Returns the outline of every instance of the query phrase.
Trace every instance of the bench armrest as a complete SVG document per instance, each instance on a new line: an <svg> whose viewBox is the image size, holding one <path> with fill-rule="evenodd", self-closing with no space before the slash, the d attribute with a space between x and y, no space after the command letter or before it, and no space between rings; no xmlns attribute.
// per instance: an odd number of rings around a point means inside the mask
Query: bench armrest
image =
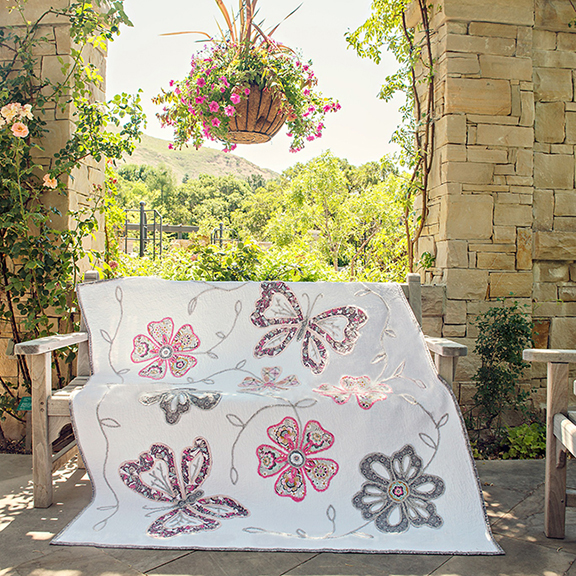
<svg viewBox="0 0 576 576"><path fill-rule="evenodd" d="M576 363L576 350L552 349L525 349L523 352L523 360L531 362Z"/></svg>
<svg viewBox="0 0 576 576"><path fill-rule="evenodd" d="M37 355L47 353L62 348L74 345L88 340L88 332L77 332L63 335L58 334L16 344L14 348L15 354L22 355Z"/></svg>
<svg viewBox="0 0 576 576"><path fill-rule="evenodd" d="M438 338L425 336L426 343L430 351L443 357L459 357L467 355L468 349L465 345L457 343L445 338Z"/></svg>

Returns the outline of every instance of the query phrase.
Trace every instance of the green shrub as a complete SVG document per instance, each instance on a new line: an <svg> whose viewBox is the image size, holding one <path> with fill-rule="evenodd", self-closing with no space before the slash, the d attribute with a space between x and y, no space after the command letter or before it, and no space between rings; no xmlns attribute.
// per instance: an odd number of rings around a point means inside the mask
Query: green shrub
<svg viewBox="0 0 576 576"><path fill-rule="evenodd" d="M509 448L508 452L503 455L503 459L526 459L541 458L545 456L546 448L546 425L537 422L531 424L525 423L516 427L507 427Z"/></svg>
<svg viewBox="0 0 576 576"><path fill-rule="evenodd" d="M479 331L474 352L480 357L481 365L472 379L476 382L476 391L473 398L473 406L466 414L466 420L472 439L477 441L479 450L489 451L499 451L504 436L503 425L503 416L509 411L527 414L529 394L518 385L523 372L529 366L522 358L523 349L532 346L532 322L516 301L509 306L503 300L501 305L490 309L476 320Z"/></svg>

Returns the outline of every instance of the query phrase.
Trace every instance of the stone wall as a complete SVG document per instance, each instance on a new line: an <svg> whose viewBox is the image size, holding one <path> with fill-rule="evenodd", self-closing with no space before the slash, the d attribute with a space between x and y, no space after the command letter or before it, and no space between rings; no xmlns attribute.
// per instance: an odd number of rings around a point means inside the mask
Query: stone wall
<svg viewBox="0 0 576 576"><path fill-rule="evenodd" d="M55 228L64 229L75 224L69 219L68 212L94 205L94 186L104 182L103 164L88 160L75 170L67 182L67 194L57 191L47 191L43 201L59 210L61 216L54 216ZM71 63L71 41L68 27L62 19L49 14L43 19L36 36L48 39L38 46L36 72L40 78L48 78L55 82L62 78L61 59L66 63ZM35 161L47 171L52 165L54 154L64 146L74 131L72 110L68 107L64 112L52 105L44 117L48 134L41 143L43 150L36 153ZM7 381L15 381L18 376L18 368L15 358L6 354L12 333L9 326L0 324L0 376ZM10 12L8 3L4 2L0 6L0 22L2 26L19 26L23 23L21 17L16 11ZM105 78L106 55L100 50L92 48L83 52L84 61L94 63L100 70ZM27 20L34 21L47 10L48 5L44 0L28 0L26 7ZM20 438L22 428L9 420L1 424L9 437ZM7 48L0 47L0 62L10 61L14 53ZM93 89L93 98L100 101L105 98L105 85ZM54 8L61 8L69 3L65 0L56 0L48 4ZM100 234L95 241L87 240L100 249L103 245L103 239Z"/></svg>
<svg viewBox="0 0 576 576"><path fill-rule="evenodd" d="M576 130L576 29L567 26L576 16L570 0L436 0L432 22L436 68L436 150L429 196L430 210L419 252L429 251L436 256L435 267L425 273L425 282L446 286L446 306L441 329L442 335L466 343L472 350L477 333L473 321L477 315L495 304L497 298L509 297L527 305L536 324L537 347L576 348L576 194L574 189ZM465 402L473 390L470 380L478 364L473 355L460 362L457 375ZM534 366L532 383L538 385L537 404L544 401L545 366ZM412 11L412 26L417 22Z"/></svg>

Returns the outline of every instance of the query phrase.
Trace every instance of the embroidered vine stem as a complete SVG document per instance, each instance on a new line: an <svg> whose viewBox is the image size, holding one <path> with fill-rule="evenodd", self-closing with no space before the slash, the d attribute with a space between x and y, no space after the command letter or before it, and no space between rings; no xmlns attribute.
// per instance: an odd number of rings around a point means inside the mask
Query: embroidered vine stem
<svg viewBox="0 0 576 576"><path fill-rule="evenodd" d="M107 390L98 403L96 409L96 416L100 429L105 441L105 454L102 466L102 476L107 486L114 498L115 503L112 505L98 507L97 511L112 511L106 518L96 523L93 527L93 531L99 531L106 527L108 521L118 512L119 506L119 500L115 491L112 487L107 477L107 467L109 456L110 443L107 435L103 428L120 428L121 426L119 422L112 418L102 418L100 414L101 405L110 391L110 386L107 386Z"/></svg>

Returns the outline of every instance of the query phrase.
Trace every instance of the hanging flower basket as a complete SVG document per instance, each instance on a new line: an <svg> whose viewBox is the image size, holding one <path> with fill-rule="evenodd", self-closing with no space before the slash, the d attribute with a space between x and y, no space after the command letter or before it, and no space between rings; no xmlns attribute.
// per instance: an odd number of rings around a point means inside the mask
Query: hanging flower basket
<svg viewBox="0 0 576 576"><path fill-rule="evenodd" d="M236 109L234 116L230 119L228 133L230 142L237 144L255 144L268 142L276 135L284 124L286 119L286 114L283 110L281 94L264 88L262 91L258 86L252 85L248 97L240 102Z"/></svg>
<svg viewBox="0 0 576 576"><path fill-rule="evenodd" d="M306 63L292 50L270 38L275 29L266 34L254 20L257 0L239 0L238 21L233 20L221 0L216 0L226 22L227 32L219 42L206 34L212 45L192 57L191 71L183 81L171 81L169 90L164 90L153 101L165 106L159 115L162 125L174 127L174 144L177 149L191 141L197 149L207 140L223 142L227 151L234 149L236 144L266 143L286 124L292 141L290 150L296 152L303 148L304 144L322 136L325 114L340 109L338 102L324 97L315 90L317 80L311 68L311 62Z"/></svg>

